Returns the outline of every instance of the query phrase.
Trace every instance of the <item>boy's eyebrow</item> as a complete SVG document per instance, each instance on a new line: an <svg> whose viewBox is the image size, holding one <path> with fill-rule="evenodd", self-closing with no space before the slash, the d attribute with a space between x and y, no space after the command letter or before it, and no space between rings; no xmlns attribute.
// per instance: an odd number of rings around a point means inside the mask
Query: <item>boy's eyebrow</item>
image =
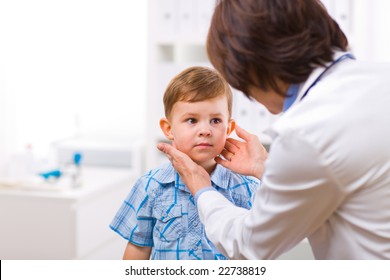
<svg viewBox="0 0 390 280"><path fill-rule="evenodd" d="M217 113L210 114L213 116L225 115L223 113L219 112Z"/></svg>
<svg viewBox="0 0 390 280"><path fill-rule="evenodd" d="M200 115L199 113L187 112L182 115L184 116L196 116ZM213 113L209 115L211 116L223 116L224 114L220 112L216 113Z"/></svg>
<svg viewBox="0 0 390 280"><path fill-rule="evenodd" d="M190 112L186 112L182 115L185 116L196 116L200 114L196 113Z"/></svg>

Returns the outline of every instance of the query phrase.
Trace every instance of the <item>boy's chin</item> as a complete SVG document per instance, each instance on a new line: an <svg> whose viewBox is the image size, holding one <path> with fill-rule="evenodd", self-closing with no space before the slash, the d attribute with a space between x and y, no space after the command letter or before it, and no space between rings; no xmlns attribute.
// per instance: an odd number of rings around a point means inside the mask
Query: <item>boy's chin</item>
<svg viewBox="0 0 390 280"><path fill-rule="evenodd" d="M191 158L193 161L199 165L203 166L206 165L206 166L212 164L216 163L215 160L214 156L213 158Z"/></svg>

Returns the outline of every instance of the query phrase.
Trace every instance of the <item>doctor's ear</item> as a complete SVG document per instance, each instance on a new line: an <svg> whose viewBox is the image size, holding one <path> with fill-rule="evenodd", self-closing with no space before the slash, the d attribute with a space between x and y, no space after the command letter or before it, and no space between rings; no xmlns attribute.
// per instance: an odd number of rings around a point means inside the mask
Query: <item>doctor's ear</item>
<svg viewBox="0 0 390 280"><path fill-rule="evenodd" d="M171 128L171 125L168 119L167 118L164 118L160 119L160 127L162 131L166 137L167 139L172 140L174 139Z"/></svg>

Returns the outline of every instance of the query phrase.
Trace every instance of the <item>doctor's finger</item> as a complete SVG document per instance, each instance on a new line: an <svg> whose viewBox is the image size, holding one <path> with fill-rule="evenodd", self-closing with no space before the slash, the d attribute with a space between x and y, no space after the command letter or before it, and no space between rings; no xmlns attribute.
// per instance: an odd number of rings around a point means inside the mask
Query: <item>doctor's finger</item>
<svg viewBox="0 0 390 280"><path fill-rule="evenodd" d="M177 152L178 152L172 145L165 143L158 143L157 146L157 148L167 156L170 161L176 157L177 157Z"/></svg>
<svg viewBox="0 0 390 280"><path fill-rule="evenodd" d="M228 151L233 153L233 154L237 152L240 148L241 142L237 140L229 138L229 139L226 140L224 148Z"/></svg>
<svg viewBox="0 0 390 280"><path fill-rule="evenodd" d="M250 142L254 137L258 138L255 135L248 132L242 128L236 125L236 126L235 130L238 137L246 141L246 142Z"/></svg>
<svg viewBox="0 0 390 280"><path fill-rule="evenodd" d="M158 145L157 143L157 148L165 154L174 166L178 172L182 166L185 165L190 164L187 162L192 162L188 156L182 152L178 150L173 146L169 144L165 143L159 143Z"/></svg>
<svg viewBox="0 0 390 280"><path fill-rule="evenodd" d="M175 147L170 144L164 143L158 143L157 146L157 148L167 156L170 161L177 160L181 158L182 156L182 152L178 151Z"/></svg>
<svg viewBox="0 0 390 280"><path fill-rule="evenodd" d="M234 153L231 152L225 149L219 154L223 156L223 158L229 161L233 158L234 154Z"/></svg>
<svg viewBox="0 0 390 280"><path fill-rule="evenodd" d="M233 138L229 138L225 141L229 143L226 144L230 146L229 147L233 145L237 148L239 149L240 148L247 143L242 141L243 140L238 140Z"/></svg>

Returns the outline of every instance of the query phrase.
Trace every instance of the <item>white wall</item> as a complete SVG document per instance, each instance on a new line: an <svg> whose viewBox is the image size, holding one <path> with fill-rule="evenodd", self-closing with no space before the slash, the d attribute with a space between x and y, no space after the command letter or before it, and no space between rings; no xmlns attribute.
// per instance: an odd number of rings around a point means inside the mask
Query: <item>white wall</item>
<svg viewBox="0 0 390 280"><path fill-rule="evenodd" d="M120 137L132 134L143 135L145 123L144 119L145 111L147 27L147 1L106 0L0 0L0 155L7 153L23 150L26 144L32 144L36 152L44 153L51 142L66 137L72 136L77 132L89 134L108 134Z"/></svg>
<svg viewBox="0 0 390 280"><path fill-rule="evenodd" d="M322 0L328 11L339 24L348 37L351 49L354 54L358 59L363 60L383 62L390 62L390 18L389 14L390 8L390 1L386 0Z"/></svg>
<svg viewBox="0 0 390 280"><path fill-rule="evenodd" d="M375 5L373 6L372 19L373 24L372 31L372 39L373 49L372 59L376 61L385 61L390 62L390 5L390 1L386 0L374 0Z"/></svg>

